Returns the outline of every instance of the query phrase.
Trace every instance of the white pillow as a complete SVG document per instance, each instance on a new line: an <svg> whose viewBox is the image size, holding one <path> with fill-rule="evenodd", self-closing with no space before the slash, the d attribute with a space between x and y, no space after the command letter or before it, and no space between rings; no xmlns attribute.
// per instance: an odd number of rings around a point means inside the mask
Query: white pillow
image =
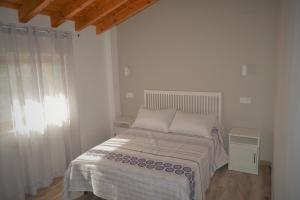
<svg viewBox="0 0 300 200"><path fill-rule="evenodd" d="M134 128L140 128L153 130L165 132L168 132L168 128L170 124L174 117L176 110L174 109L153 110L148 109L141 107L139 110L138 114L135 121L132 125L131 127Z"/></svg>
<svg viewBox="0 0 300 200"><path fill-rule="evenodd" d="M184 134L191 135L204 136L202 137L212 138L211 133L211 131L215 124L217 119L217 116L213 114L205 115L198 114L192 113L187 113L179 111L177 111L175 116L170 126L169 131L171 132Z"/></svg>

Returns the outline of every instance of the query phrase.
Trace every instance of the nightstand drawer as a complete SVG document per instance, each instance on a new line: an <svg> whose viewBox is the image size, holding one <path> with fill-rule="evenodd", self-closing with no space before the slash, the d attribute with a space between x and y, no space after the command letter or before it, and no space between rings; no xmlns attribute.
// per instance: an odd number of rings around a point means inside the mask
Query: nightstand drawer
<svg viewBox="0 0 300 200"><path fill-rule="evenodd" d="M258 139L256 138L252 138L244 137L236 136L232 135L231 137L230 135L230 142L233 143L242 144L240 143L244 144L253 145L257 145L258 143Z"/></svg>
<svg viewBox="0 0 300 200"><path fill-rule="evenodd" d="M233 170L254 174L258 174L259 153L260 143L260 132L255 129L239 128L235 128L230 131L229 136L229 170Z"/></svg>
<svg viewBox="0 0 300 200"><path fill-rule="evenodd" d="M257 174L258 162L258 158L257 156L258 150L256 145L247 145L243 144L231 143L229 149L229 169L231 170L235 170L244 172Z"/></svg>

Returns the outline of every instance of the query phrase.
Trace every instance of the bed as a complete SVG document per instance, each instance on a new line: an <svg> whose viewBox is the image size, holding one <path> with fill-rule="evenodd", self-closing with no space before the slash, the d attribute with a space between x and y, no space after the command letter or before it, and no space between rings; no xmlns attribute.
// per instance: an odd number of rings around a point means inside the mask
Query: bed
<svg viewBox="0 0 300 200"><path fill-rule="evenodd" d="M133 128L104 142L89 150L71 162L66 172L64 182L64 196L65 200L72 199L74 192L81 191L88 191L99 197L110 200L205 200L205 191L208 189L211 177L217 169L227 163L228 158L223 146L221 120L221 93L213 92L194 92L162 91L146 90L144 93L144 106L151 109L156 109L175 108L180 111L205 114L216 113L218 116L219 125L214 127L211 131L212 138L202 137L177 133L168 133L137 128Z"/></svg>

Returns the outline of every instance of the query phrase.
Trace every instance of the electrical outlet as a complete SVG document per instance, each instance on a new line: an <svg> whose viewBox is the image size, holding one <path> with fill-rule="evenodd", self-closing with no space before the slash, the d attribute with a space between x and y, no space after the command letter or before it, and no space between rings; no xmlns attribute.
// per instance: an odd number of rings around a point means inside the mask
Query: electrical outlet
<svg viewBox="0 0 300 200"><path fill-rule="evenodd" d="M131 92L127 92L126 94L126 98L134 98L134 94Z"/></svg>
<svg viewBox="0 0 300 200"><path fill-rule="evenodd" d="M243 104L251 104L252 102L252 101L251 97L240 97L240 103Z"/></svg>

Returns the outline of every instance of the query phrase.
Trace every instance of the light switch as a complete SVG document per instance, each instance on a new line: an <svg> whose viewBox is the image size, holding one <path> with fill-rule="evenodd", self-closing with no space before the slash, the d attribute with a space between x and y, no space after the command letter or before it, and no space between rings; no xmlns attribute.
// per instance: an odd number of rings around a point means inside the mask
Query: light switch
<svg viewBox="0 0 300 200"><path fill-rule="evenodd" d="M131 92L127 92L126 94L126 98L134 98L134 94Z"/></svg>
<svg viewBox="0 0 300 200"><path fill-rule="evenodd" d="M251 104L252 100L251 97L240 97L240 103L243 104Z"/></svg>

